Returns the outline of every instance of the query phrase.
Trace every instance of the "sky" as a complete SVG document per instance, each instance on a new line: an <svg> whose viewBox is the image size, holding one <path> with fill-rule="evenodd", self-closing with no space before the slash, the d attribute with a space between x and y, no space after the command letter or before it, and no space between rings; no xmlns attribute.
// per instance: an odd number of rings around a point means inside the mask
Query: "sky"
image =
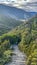
<svg viewBox="0 0 37 65"><path fill-rule="evenodd" d="M7 1L11 1L9 2L13 1L17 2L20 1L20 0L0 0L0 3L2 1L6 2ZM23 2L23 1L28 2L37 2L37 0L21 0Z"/></svg>
<svg viewBox="0 0 37 65"><path fill-rule="evenodd" d="M15 0L0 0L1 1L17 1Z"/></svg>
<svg viewBox="0 0 37 65"><path fill-rule="evenodd" d="M24 0L24 1L26 1L26 2L37 2L37 0ZM0 1L17 1L17 0L0 0ZM20 0L18 0L19 2ZM22 0L23 1L23 0Z"/></svg>
<svg viewBox="0 0 37 65"><path fill-rule="evenodd" d="M7 2L5 2L5 1L10 1L11 2L11 1L14 1L17 2L17 4L13 4L15 6L23 9L27 11L34 11L34 12L37 12L37 0L22 0L22 1L21 0L0 0L0 2L3 1L7 4ZM29 5L28 2L32 4ZM23 6L20 6L22 4ZM19 3L18 1L20 1ZM33 4L33 2L35 3ZM8 3L9 3L9 2Z"/></svg>

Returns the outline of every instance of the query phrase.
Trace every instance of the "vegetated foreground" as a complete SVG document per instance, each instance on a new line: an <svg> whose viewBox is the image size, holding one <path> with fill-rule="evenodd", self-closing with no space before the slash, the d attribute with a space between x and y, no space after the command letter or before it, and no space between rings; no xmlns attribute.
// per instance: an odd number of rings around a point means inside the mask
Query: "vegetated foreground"
<svg viewBox="0 0 37 65"><path fill-rule="evenodd" d="M26 65L37 65L37 15L28 21L25 22L27 23L24 23L17 27L12 31L8 33L1 36L0 37L0 65L3 65L9 62L10 61L13 54L13 48L9 48L12 46L10 45L17 44L19 48L19 49L27 55L27 58Z"/></svg>

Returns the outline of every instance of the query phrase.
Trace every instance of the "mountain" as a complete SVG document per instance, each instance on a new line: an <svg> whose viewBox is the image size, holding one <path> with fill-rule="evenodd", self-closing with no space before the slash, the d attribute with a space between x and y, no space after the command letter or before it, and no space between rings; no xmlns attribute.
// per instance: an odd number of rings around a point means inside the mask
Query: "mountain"
<svg viewBox="0 0 37 65"><path fill-rule="evenodd" d="M24 19L24 20L29 18L35 15L37 13L35 12L28 12L22 9L17 8L12 6L13 7L1 4L0 5L0 14L5 14L3 15L9 16L13 18L17 19L21 20L19 19Z"/></svg>
<svg viewBox="0 0 37 65"><path fill-rule="evenodd" d="M23 22L19 20L26 20L30 18L36 14L36 12L27 12L21 9L19 9L15 7L11 7L6 5L0 4L0 35L9 31L15 27L23 23Z"/></svg>
<svg viewBox="0 0 37 65"><path fill-rule="evenodd" d="M10 31L10 30L23 23L22 21L17 20L13 19L10 17L2 15L0 15L0 35L1 35Z"/></svg>

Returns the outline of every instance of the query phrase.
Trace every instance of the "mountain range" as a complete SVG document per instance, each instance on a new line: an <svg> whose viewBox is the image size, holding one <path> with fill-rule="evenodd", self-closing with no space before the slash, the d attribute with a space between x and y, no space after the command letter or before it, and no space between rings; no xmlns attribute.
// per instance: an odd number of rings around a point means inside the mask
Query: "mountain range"
<svg viewBox="0 0 37 65"><path fill-rule="evenodd" d="M3 33L5 33L16 27L16 26L18 26L24 22L19 20L27 20L32 17L36 14L36 12L27 12L23 10L15 7L11 7L11 6L3 5L3 4L0 4L0 35L2 35ZM25 22L25 21L24 21Z"/></svg>

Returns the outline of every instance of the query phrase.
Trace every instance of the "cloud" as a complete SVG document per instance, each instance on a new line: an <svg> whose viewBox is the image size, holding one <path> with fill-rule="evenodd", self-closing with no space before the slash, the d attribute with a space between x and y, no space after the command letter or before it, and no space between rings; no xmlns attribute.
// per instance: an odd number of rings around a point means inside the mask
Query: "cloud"
<svg viewBox="0 0 37 65"><path fill-rule="evenodd" d="M29 2L37 2L37 0L29 0Z"/></svg>
<svg viewBox="0 0 37 65"><path fill-rule="evenodd" d="M13 6L15 6L15 7L23 9L29 12L30 10L30 12L34 11L32 12L37 12L37 0L21 0L23 1L19 0L0 0L1 1L15 1L17 3L9 3ZM7 2L5 2L5 4L10 4ZM13 4L14 5L12 5L12 4Z"/></svg>

